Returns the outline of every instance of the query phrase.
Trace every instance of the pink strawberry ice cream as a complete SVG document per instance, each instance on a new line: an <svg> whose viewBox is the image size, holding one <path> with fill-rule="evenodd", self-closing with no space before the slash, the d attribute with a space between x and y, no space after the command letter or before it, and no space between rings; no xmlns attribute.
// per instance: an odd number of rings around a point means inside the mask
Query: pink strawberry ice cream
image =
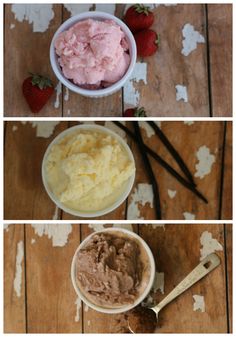
<svg viewBox="0 0 236 337"><path fill-rule="evenodd" d="M92 19L88 19L79 22L74 25L68 30L60 33L55 42L55 46L56 52L59 57L59 63L66 78L72 81L79 86L89 89L98 89L109 86L121 79L128 69L130 62L130 58L127 41L124 33L118 25L112 20L99 21Z"/></svg>

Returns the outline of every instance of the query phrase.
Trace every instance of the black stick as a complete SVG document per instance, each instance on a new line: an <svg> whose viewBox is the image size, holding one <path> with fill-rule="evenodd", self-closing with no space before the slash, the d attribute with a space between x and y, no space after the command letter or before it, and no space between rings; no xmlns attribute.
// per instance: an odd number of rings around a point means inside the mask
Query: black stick
<svg viewBox="0 0 236 337"><path fill-rule="evenodd" d="M146 168L149 178L151 184L152 184L154 199L154 205L156 213L156 218L157 220L161 220L161 207L159 191L158 184L155 176L153 172L152 167L149 161L149 160L142 137L139 126L138 122L133 122L133 125L136 137L137 137L137 141L144 165Z"/></svg>
<svg viewBox="0 0 236 337"><path fill-rule="evenodd" d="M175 160L178 165L186 177L192 184L192 185L196 186L192 175L187 166L180 155L171 143L166 136L158 126L157 124L152 121L147 121L148 124L152 127L156 134Z"/></svg>
<svg viewBox="0 0 236 337"><path fill-rule="evenodd" d="M144 143L145 148L149 155L150 155L164 168L173 176L184 186L191 191L202 200L206 203L208 203L207 199L190 183L187 181L174 169L163 159L156 153L146 145ZM135 136L132 131L131 132L128 128L118 121L113 121L114 125L115 124L123 130L136 142L137 142L137 140Z"/></svg>

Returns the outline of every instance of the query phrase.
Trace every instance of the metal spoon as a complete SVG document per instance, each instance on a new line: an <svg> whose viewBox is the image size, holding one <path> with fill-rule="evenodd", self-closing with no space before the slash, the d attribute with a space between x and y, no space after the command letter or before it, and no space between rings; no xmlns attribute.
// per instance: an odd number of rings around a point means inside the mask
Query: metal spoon
<svg viewBox="0 0 236 337"><path fill-rule="evenodd" d="M220 258L216 254L212 253L202 260L196 268L191 272L170 292L159 304L154 307L148 308L142 307L140 306L136 308L128 314L128 324L129 330L133 333L149 333L154 332L158 321L158 315L160 310L193 285L209 273L214 269L220 264Z"/></svg>

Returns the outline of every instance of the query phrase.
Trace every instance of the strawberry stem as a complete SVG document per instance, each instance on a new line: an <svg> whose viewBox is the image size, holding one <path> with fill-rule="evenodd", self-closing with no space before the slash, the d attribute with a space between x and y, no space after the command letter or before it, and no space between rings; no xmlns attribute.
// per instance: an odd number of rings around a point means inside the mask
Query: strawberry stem
<svg viewBox="0 0 236 337"><path fill-rule="evenodd" d="M37 86L38 88L42 90L48 87L53 87L53 83L52 82L49 78L41 76L42 75L36 74L30 73L30 74L32 78L31 82L33 86Z"/></svg>
<svg viewBox="0 0 236 337"><path fill-rule="evenodd" d="M134 115L136 117L146 117L146 113L144 107L138 108L138 106L135 110Z"/></svg>
<svg viewBox="0 0 236 337"><path fill-rule="evenodd" d="M151 11L149 7L147 6L142 5L144 4L137 4L135 5L134 6L134 7L137 13L141 14L145 14L147 17L150 12L151 14Z"/></svg>

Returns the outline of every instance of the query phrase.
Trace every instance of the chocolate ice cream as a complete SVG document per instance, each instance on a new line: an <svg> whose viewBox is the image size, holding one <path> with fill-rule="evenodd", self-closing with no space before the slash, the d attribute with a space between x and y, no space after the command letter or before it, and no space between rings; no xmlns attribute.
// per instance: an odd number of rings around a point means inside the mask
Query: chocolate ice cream
<svg viewBox="0 0 236 337"><path fill-rule="evenodd" d="M146 252L139 242L130 236L114 231L115 232L95 234L82 250L80 249L77 256L77 282L80 289L86 298L95 304L101 306L108 308L120 307L134 302L145 289L149 281L150 275L150 269L149 260Z"/></svg>

